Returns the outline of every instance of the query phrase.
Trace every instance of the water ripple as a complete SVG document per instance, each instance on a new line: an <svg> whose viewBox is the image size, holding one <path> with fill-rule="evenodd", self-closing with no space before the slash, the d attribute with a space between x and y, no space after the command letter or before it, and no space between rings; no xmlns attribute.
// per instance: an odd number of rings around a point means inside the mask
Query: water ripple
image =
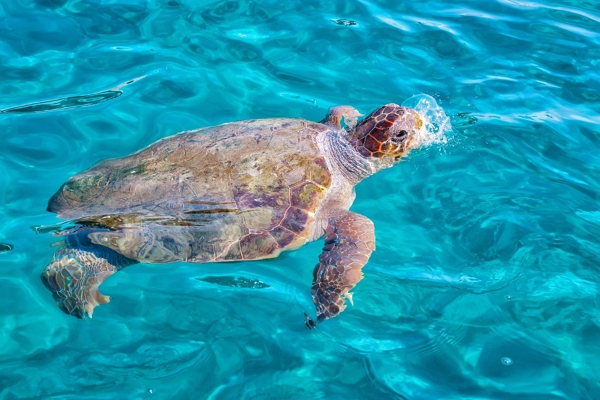
<svg viewBox="0 0 600 400"><path fill-rule="evenodd" d="M88 107L120 97L124 93L120 89L137 81L146 77L142 76L128 81L108 90L84 95L72 96L32 103L0 109L0 113L9 114L32 113L40 113L61 110L65 110L80 107Z"/></svg>
<svg viewBox="0 0 600 400"><path fill-rule="evenodd" d="M376 0L336 1L157 0L149 2L121 0L4 1L0 7L0 92L2 96L0 171L0 328L0 398L396 398L419 399L452 398L599 399L600 315L599 299L600 175L600 10L596 0L442 0L415 2ZM331 105L348 104L367 114L389 101L400 104L415 94L429 94L452 121L452 140L439 140L415 151L396 166L358 184L352 210L368 216L375 224L378 245L344 314L309 331L303 326L303 312L314 315L311 293L312 271L323 246L319 240L275 259L250 263L135 265L109 277L101 290L113 299L90 320L76 321L60 312L38 278L54 251L52 232L69 226L45 211L48 199L69 177L103 159L125 155L180 131L251 118L298 117L319 121ZM430 120L440 127L446 119L441 113Z"/></svg>

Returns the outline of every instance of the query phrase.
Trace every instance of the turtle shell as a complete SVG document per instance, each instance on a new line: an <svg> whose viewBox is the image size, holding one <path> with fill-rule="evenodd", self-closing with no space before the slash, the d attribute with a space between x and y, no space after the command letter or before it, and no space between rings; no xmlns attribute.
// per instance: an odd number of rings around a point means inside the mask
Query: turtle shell
<svg viewBox="0 0 600 400"><path fill-rule="evenodd" d="M88 235L92 242L106 246L132 259L152 263L177 261L202 262L257 259L275 257L284 249L294 249L305 243L310 235L317 207L324 198L331 183L331 174L316 145L316 136L331 128L325 125L298 119L268 119L245 121L185 132L163 139L130 156L103 161L67 181L49 201L48 209L62 218L101 228Z"/></svg>

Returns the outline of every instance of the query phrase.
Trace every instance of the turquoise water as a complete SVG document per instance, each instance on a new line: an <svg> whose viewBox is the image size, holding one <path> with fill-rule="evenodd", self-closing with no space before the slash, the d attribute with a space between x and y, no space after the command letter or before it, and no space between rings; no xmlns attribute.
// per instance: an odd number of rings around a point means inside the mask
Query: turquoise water
<svg viewBox="0 0 600 400"><path fill-rule="evenodd" d="M600 3L590 0L536 1L515 0L402 2L398 1L262 1L0 0L0 199L0 399L321 399L361 398L440 399L600 399L600 296L600 131ZM420 92L433 96L450 117L454 130L446 142L413 152L404 162L359 184L353 209L376 222L377 247L354 294L354 306L310 332L303 325L303 311L315 316L310 293L312 271L323 244L317 241L271 261L232 264L132 266L108 279L101 287L112 303L96 308L93 319L79 320L61 313L38 277L54 253L52 234L38 234L30 227L52 225L61 221L45 210L49 198L67 178L102 159L126 155L175 132L237 120L286 116L320 120L330 105L349 104L366 113L387 102L400 102Z"/></svg>

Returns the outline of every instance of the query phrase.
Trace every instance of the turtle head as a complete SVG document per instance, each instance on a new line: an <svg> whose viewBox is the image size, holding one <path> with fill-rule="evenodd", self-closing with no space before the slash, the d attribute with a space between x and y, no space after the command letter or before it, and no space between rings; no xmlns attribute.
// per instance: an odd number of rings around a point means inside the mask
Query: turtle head
<svg viewBox="0 0 600 400"><path fill-rule="evenodd" d="M420 115L415 110L395 104L388 104L374 111L349 133L351 141L356 149L363 157L381 159L387 158L397 161L412 149L418 147L418 132L424 124Z"/></svg>

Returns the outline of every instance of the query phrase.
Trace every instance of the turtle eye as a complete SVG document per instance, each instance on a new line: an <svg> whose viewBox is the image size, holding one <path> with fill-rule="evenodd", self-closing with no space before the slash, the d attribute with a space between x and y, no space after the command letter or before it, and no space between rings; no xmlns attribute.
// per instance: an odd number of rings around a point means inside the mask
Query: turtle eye
<svg viewBox="0 0 600 400"><path fill-rule="evenodd" d="M399 138L403 138L408 135L408 132L406 130L402 130L396 134L396 137Z"/></svg>

